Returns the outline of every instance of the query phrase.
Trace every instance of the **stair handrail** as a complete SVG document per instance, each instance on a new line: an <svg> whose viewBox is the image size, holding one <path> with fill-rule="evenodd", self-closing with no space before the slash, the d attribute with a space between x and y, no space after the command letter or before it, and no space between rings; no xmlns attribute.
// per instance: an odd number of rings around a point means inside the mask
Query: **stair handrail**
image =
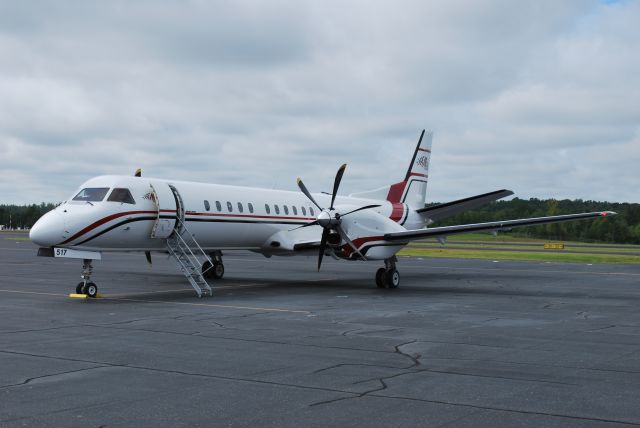
<svg viewBox="0 0 640 428"><path fill-rule="evenodd" d="M182 232L176 234L184 244L188 248L190 253L197 259L197 256L192 252L190 247L188 243L183 239L181 235L185 232L189 235L190 239L195 245L200 252L206 259L208 261L212 264L213 263L208 254L204 251L200 245L191 233L182 219L178 217L178 220L182 227Z"/></svg>

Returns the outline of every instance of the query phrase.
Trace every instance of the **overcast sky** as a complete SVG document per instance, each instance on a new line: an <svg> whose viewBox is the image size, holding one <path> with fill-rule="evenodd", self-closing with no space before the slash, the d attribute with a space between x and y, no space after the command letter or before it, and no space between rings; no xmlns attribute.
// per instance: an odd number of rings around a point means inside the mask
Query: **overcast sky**
<svg viewBox="0 0 640 428"><path fill-rule="evenodd" d="M146 176L296 190L295 177L302 176L311 191L329 190L339 164L349 163L340 193L373 189L402 179L421 129L435 131L427 200L444 201L503 188L513 189L520 198L547 197L640 202L640 1L379 1L44 1L0 1L0 204L65 200L85 179L102 174L132 174L140 166Z"/></svg>

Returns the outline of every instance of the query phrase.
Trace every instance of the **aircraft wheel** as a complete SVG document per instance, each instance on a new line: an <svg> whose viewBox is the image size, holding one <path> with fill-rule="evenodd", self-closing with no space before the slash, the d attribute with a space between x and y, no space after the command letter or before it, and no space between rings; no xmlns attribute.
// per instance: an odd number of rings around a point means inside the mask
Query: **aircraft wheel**
<svg viewBox="0 0 640 428"><path fill-rule="evenodd" d="M89 297L93 298L97 297L98 292L98 288L96 284L92 282L88 282L84 288L83 286L83 294L85 294Z"/></svg>
<svg viewBox="0 0 640 428"><path fill-rule="evenodd" d="M376 284L378 288L386 288L385 279L384 277L386 272L385 268L380 268L376 271L375 278Z"/></svg>
<svg viewBox="0 0 640 428"><path fill-rule="evenodd" d="M221 279L224 275L224 265L221 263L215 263L213 267L212 272L211 270L213 278L217 279Z"/></svg>
<svg viewBox="0 0 640 428"><path fill-rule="evenodd" d="M85 282L80 282L76 287L75 291L77 295L78 294L83 294L83 288L85 284L83 283Z"/></svg>
<svg viewBox="0 0 640 428"><path fill-rule="evenodd" d="M204 277L208 279L211 278L212 278L213 274L212 263L207 260L207 261L204 262L202 266L202 272Z"/></svg>
<svg viewBox="0 0 640 428"><path fill-rule="evenodd" d="M399 286L400 282L400 276L399 272L395 269L391 269L385 273L385 278L387 287L390 288L396 288Z"/></svg>

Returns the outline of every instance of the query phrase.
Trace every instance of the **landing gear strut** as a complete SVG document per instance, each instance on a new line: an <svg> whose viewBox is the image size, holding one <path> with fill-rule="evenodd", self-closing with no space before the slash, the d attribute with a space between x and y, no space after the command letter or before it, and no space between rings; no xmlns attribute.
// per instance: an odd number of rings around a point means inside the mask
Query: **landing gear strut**
<svg viewBox="0 0 640 428"><path fill-rule="evenodd" d="M217 250L209 254L213 263L206 260L202 267L203 275L208 279L221 279L224 275L224 267L222 259L222 251Z"/></svg>
<svg viewBox="0 0 640 428"><path fill-rule="evenodd" d="M394 256L384 260L386 267L378 269L375 276L376 284L378 288L397 288L400 283L400 275L396 268L397 258Z"/></svg>
<svg viewBox="0 0 640 428"><path fill-rule="evenodd" d="M92 261L91 259L84 259L83 263L81 276L82 280L76 287L76 294L84 294L89 297L93 298L97 297L98 292L98 288L96 284L90 281L90 278L93 270Z"/></svg>

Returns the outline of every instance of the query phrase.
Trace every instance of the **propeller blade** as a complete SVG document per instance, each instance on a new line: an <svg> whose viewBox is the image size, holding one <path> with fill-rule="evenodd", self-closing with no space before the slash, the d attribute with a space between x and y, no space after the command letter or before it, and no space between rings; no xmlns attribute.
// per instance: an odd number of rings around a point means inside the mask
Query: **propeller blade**
<svg viewBox="0 0 640 428"><path fill-rule="evenodd" d="M326 249L326 245L329 233L330 233L328 229L323 229L323 230L319 252L318 265L318 272L320 269L321 265L324 255L324 253Z"/></svg>
<svg viewBox="0 0 640 428"><path fill-rule="evenodd" d="M303 193L307 196L316 207L321 211L323 210L311 195L311 194L307 189L300 177L299 178L298 176L297 181L298 186Z"/></svg>
<svg viewBox="0 0 640 428"><path fill-rule="evenodd" d="M336 198L337 192L343 176L347 165L343 164L338 170L334 181L334 185L332 195L331 204L329 210L333 210L335 198Z"/></svg>
<svg viewBox="0 0 640 428"><path fill-rule="evenodd" d="M348 243L352 248L356 254L358 254L363 261L367 261L365 257L357 248L340 225L337 225L336 228L342 239Z"/></svg>
<svg viewBox="0 0 640 428"><path fill-rule="evenodd" d="M382 205L366 205L368 206L361 207L341 215L341 217L363 210L368 209L380 207Z"/></svg>
<svg viewBox="0 0 640 428"><path fill-rule="evenodd" d="M151 266L152 264L151 253L149 251L145 251L145 256L147 261Z"/></svg>
<svg viewBox="0 0 640 428"><path fill-rule="evenodd" d="M307 223L303 225L289 230L289 231L293 231L298 229L315 225L317 225L319 224L317 220L314 220L314 221Z"/></svg>

